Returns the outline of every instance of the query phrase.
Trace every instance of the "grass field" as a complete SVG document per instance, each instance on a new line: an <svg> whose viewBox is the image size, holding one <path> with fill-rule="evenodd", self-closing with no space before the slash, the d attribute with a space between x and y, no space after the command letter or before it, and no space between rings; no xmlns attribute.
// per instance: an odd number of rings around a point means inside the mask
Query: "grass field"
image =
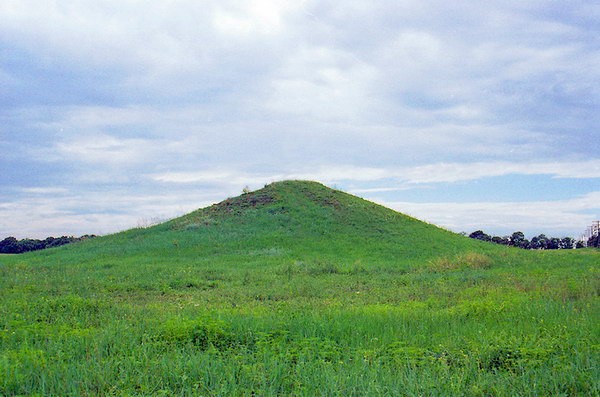
<svg viewBox="0 0 600 397"><path fill-rule="evenodd" d="M349 195L312 182L280 182L151 228L132 230L63 247L21 255L0 256L0 395L109 396L279 395L400 396L504 396L592 396L599 395L600 309L600 252L596 250L527 251L485 243L459 236Z"/></svg>

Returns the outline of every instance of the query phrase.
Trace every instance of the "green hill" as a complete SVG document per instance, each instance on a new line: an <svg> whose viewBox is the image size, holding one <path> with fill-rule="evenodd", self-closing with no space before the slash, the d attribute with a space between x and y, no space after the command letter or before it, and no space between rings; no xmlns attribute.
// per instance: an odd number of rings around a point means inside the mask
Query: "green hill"
<svg viewBox="0 0 600 397"><path fill-rule="evenodd" d="M384 207L337 190L333 190L315 182L297 181L285 181L271 184L260 190L235 197L157 226L145 229L136 229L96 241L95 248L102 250L113 250L118 247L125 255L150 253L155 260L160 257L210 257L216 255L237 258L244 256L243 263L261 261L260 256L276 256L299 260L330 260L341 266L358 261L369 265L384 264L394 268L404 268L421 265L431 258L463 252L467 250L494 250L490 247L404 215ZM79 254L79 247L72 247Z"/></svg>
<svg viewBox="0 0 600 397"><path fill-rule="evenodd" d="M288 181L275 183L153 227L140 228L50 250L0 258L0 395L503 395L598 395L600 374L598 368L600 264L598 250L540 252L526 251L475 241L314 182Z"/></svg>

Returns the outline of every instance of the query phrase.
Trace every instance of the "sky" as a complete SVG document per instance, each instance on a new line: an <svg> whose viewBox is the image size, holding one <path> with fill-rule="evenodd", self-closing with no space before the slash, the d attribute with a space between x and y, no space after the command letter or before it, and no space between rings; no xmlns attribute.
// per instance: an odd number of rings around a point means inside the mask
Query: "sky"
<svg viewBox="0 0 600 397"><path fill-rule="evenodd" d="M141 1L137 0L1 0L0 5L0 237L35 238L64 235L107 234L168 219L279 180L306 179L318 181L456 232L484 231L501 236L520 230L526 235L579 236L600 217L600 3L588 1L526 0L455 1L419 0L337 0L202 0Z"/></svg>

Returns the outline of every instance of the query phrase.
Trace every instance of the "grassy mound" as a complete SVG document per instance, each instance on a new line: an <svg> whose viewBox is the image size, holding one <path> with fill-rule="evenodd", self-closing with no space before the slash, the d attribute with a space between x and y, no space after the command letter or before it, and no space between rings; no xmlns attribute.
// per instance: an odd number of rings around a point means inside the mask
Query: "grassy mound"
<svg viewBox="0 0 600 397"><path fill-rule="evenodd" d="M531 252L474 241L314 182L290 181L275 183L153 227L132 230L60 248L16 256L0 256L0 395L496 395L598 395L600 258L597 250Z"/></svg>

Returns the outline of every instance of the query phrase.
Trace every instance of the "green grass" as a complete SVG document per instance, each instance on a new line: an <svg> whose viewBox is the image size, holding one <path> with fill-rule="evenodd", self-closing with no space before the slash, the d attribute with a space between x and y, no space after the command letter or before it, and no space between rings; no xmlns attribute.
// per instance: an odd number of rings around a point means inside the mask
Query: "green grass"
<svg viewBox="0 0 600 397"><path fill-rule="evenodd" d="M282 182L148 229L138 229L49 250L0 258L0 395L140 395L307 395L442 395L493 396L501 395L599 395L599 327L600 255L597 250L527 251L488 244L459 236L349 195L310 182Z"/></svg>

